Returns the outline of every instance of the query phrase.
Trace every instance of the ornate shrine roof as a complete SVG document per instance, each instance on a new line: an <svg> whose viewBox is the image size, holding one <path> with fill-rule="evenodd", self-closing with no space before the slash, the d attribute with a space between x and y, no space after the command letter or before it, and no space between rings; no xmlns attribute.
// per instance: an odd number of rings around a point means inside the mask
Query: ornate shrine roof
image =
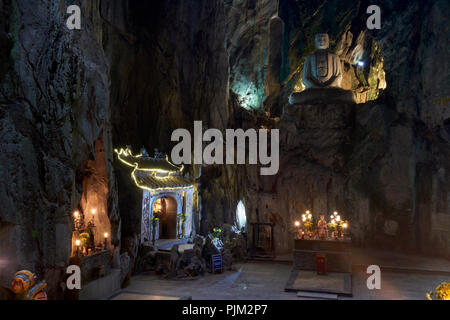
<svg viewBox="0 0 450 320"><path fill-rule="evenodd" d="M149 172L135 171L134 174L135 182L139 187L144 186L151 189L173 188L177 188L192 187L192 183L190 182L182 176L176 175L169 175L165 177L158 177L148 173Z"/></svg>
<svg viewBox="0 0 450 320"><path fill-rule="evenodd" d="M134 156L128 147L124 149L115 150L119 160L129 166L134 168L131 174L131 176L137 186L142 189L152 191L182 188L190 188L194 185L181 174L184 166L178 166L170 162L167 156L160 153L155 148L155 156L153 157L148 156L145 150L142 150L141 154Z"/></svg>
<svg viewBox="0 0 450 320"><path fill-rule="evenodd" d="M153 157L148 156L145 151L138 155L133 155L130 149L128 148L118 150L116 149L115 151L121 161L129 166L134 167L138 170L144 171L167 172L181 172L184 166L178 166L174 164L169 161L167 155L165 156L161 153L159 153L155 148L155 156Z"/></svg>

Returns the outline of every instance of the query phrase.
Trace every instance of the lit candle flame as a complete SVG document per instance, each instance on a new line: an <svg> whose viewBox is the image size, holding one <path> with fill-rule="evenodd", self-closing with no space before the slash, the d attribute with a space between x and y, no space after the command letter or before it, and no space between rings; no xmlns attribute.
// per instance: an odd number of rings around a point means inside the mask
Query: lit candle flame
<svg viewBox="0 0 450 320"><path fill-rule="evenodd" d="M75 243L75 245L79 247L81 245L81 241L80 240L76 240Z"/></svg>
<svg viewBox="0 0 450 320"><path fill-rule="evenodd" d="M92 216L93 215L95 215L96 211L96 209L91 209Z"/></svg>
<svg viewBox="0 0 450 320"><path fill-rule="evenodd" d="M300 222L299 221L295 221L295 226L298 227L300 226Z"/></svg>
<svg viewBox="0 0 450 320"><path fill-rule="evenodd" d="M106 231L104 234L105 239L106 238L108 238L108 233Z"/></svg>
<svg viewBox="0 0 450 320"><path fill-rule="evenodd" d="M73 214L75 218L78 218L79 216L79 212L77 211L75 211L74 214Z"/></svg>

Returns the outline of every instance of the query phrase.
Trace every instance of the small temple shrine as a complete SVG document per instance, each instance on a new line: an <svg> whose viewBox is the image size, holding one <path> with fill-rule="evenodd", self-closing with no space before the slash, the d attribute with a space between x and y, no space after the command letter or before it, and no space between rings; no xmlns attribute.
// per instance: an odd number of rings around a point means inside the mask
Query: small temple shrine
<svg viewBox="0 0 450 320"><path fill-rule="evenodd" d="M183 166L178 166L170 162L167 156L155 149L154 157L150 157L144 148L139 155L133 155L128 147L124 149L115 150L120 161L133 168L131 176L138 188L143 189L141 228L141 243L154 243L158 240L169 239L185 239L190 238L195 234L195 230L193 210L193 202L195 189L195 184L188 179L183 173Z"/></svg>

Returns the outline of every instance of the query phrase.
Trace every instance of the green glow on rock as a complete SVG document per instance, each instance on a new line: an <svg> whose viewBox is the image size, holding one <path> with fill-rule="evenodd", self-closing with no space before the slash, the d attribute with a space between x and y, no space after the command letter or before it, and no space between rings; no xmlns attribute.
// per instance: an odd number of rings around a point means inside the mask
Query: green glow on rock
<svg viewBox="0 0 450 320"><path fill-rule="evenodd" d="M263 101L264 91L264 87L257 88L254 83L245 79L240 80L242 81L234 81L232 87L232 91L238 95L238 99L241 106L246 109L250 110L251 109L257 109L261 107Z"/></svg>

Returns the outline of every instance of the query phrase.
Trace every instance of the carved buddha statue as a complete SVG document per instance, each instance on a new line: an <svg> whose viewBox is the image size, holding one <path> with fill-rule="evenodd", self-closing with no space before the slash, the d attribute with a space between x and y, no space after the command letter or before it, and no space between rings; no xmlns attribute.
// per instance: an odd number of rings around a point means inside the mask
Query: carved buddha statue
<svg viewBox="0 0 450 320"><path fill-rule="evenodd" d="M307 57L304 65L303 72L302 81L306 88L306 89L313 88L317 88L340 87L342 79L341 64L340 60L338 56L328 51L329 45L329 39L328 34L324 33L315 35L315 44L317 51Z"/></svg>
<svg viewBox="0 0 450 320"><path fill-rule="evenodd" d="M289 100L290 104L299 104L342 103L351 104L355 103L354 95L351 90L344 90L341 86L343 75L340 58L336 55L328 51L329 45L329 39L327 33L323 33L315 35L315 45L317 50L306 58L303 70L302 81L307 88L300 92L293 92Z"/></svg>

